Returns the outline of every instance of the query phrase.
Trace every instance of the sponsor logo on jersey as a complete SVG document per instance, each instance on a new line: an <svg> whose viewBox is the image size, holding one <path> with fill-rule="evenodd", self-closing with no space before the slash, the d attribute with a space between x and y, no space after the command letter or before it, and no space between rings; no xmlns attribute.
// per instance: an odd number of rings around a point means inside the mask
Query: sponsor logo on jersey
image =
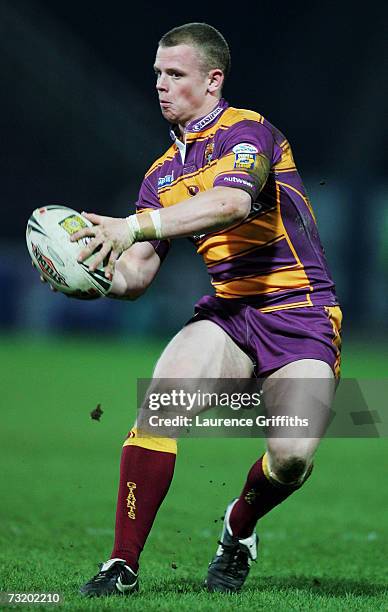
<svg viewBox="0 0 388 612"><path fill-rule="evenodd" d="M70 236L75 233L81 229L87 227L87 223L85 221L81 216L77 215L70 215L58 223Z"/></svg>
<svg viewBox="0 0 388 612"><path fill-rule="evenodd" d="M245 180L237 177L231 176L233 177L231 177L228 176L223 178L224 181L230 182L238 184L243 184L251 188L255 187L254 186L251 182Z"/></svg>
<svg viewBox="0 0 388 612"><path fill-rule="evenodd" d="M171 184L173 182L174 178L174 171L171 172L173 173L165 175L164 177L160 177L158 180L158 188L161 188Z"/></svg>
<svg viewBox="0 0 388 612"><path fill-rule="evenodd" d="M207 125L224 110L222 106L218 106L210 113L194 125L193 127L189 128L189 131L195 131L193 132L201 131Z"/></svg>
<svg viewBox="0 0 388 612"><path fill-rule="evenodd" d="M47 276L58 284L64 286L68 287L64 277L59 273L54 264L53 261L43 254L38 245L31 243L33 253L40 268Z"/></svg>
<svg viewBox="0 0 388 612"><path fill-rule="evenodd" d="M258 150L255 146L248 143L241 143L237 145L231 150L236 154L243 153L257 154Z"/></svg>
<svg viewBox="0 0 388 612"><path fill-rule="evenodd" d="M130 481L126 483L129 490L127 498L128 517L133 520L136 519L136 498L134 492L137 486L136 483Z"/></svg>

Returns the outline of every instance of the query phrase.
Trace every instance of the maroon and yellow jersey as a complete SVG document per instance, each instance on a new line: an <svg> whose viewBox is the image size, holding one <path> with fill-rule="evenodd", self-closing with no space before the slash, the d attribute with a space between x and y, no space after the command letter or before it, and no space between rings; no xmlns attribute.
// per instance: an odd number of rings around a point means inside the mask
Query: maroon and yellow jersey
<svg viewBox="0 0 388 612"><path fill-rule="evenodd" d="M327 267L312 208L295 165L289 143L282 133L256 112L229 107L226 101L221 99L215 109L205 117L189 124L185 130L185 142L181 142L172 130L173 145L151 167L143 180L137 204L138 211L172 206L197 194L217 186L243 189L251 195L252 205L248 218L224 230L192 237L198 251L205 261L217 296L228 299L238 299L255 304L264 312L284 308L300 306L337 304L334 285ZM260 154L269 160L270 169L268 178L262 190L256 168ZM169 241L154 241L154 247L162 259L168 250Z"/></svg>

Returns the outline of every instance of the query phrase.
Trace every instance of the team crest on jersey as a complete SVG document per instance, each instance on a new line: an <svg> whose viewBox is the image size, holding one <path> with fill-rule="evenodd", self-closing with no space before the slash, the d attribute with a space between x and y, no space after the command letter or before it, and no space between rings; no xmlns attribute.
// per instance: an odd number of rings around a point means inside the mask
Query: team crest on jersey
<svg viewBox="0 0 388 612"><path fill-rule="evenodd" d="M255 146L248 143L243 143L236 145L233 149L233 153L235 154L234 163L234 168L245 170L253 170L256 160L258 150Z"/></svg>
<svg viewBox="0 0 388 612"><path fill-rule="evenodd" d="M214 141L210 141L206 146L205 151L205 156L206 162L209 164L211 162L214 151Z"/></svg>
<svg viewBox="0 0 388 612"><path fill-rule="evenodd" d="M196 185L188 185L187 188L189 195L192 196L196 195L199 191L200 190L198 186Z"/></svg>
<svg viewBox="0 0 388 612"><path fill-rule="evenodd" d="M81 216L77 215L70 215L58 223L70 236L75 233L81 229L87 227L87 223L85 221Z"/></svg>
<svg viewBox="0 0 388 612"><path fill-rule="evenodd" d="M43 254L38 245L31 243L32 250L38 264L41 270L46 274L54 281L58 284L64 286L68 287L64 277L59 273L54 264L52 260Z"/></svg>
<svg viewBox="0 0 388 612"><path fill-rule="evenodd" d="M171 184L173 182L174 178L174 171L172 171L171 174L168 174L163 177L160 177L158 180L158 188L161 188Z"/></svg>

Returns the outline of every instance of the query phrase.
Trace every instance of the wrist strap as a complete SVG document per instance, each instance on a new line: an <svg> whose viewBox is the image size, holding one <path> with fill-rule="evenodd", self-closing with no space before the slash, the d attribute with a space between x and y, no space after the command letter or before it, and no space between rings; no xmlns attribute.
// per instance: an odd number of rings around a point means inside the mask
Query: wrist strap
<svg viewBox="0 0 388 612"><path fill-rule="evenodd" d="M158 240L162 238L162 227L161 222L160 211L159 210L155 210L149 213L150 217L155 229L155 236Z"/></svg>
<svg viewBox="0 0 388 612"><path fill-rule="evenodd" d="M135 214L131 215L125 219L127 223L130 235L131 238L133 242L138 240L142 238L142 233L137 216L138 215Z"/></svg>
<svg viewBox="0 0 388 612"><path fill-rule="evenodd" d="M154 210L150 212L144 212L140 215L134 214L126 218L126 220L130 234L131 240L132 242L145 240L162 239L162 230L161 219L159 210ZM141 225L139 221L141 217Z"/></svg>

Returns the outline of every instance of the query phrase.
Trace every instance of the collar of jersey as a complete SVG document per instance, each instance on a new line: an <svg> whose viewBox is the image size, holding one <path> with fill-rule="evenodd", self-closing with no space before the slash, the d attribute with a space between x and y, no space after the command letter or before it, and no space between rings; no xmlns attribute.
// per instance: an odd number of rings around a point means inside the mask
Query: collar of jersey
<svg viewBox="0 0 388 612"><path fill-rule="evenodd" d="M229 106L227 101L222 97L217 104L211 112L204 116L200 118L196 119L186 125L185 130L185 134L190 135L190 140L192 140L194 135L198 135L202 132L207 129L213 124L217 121L220 116ZM171 124L170 129L170 135L171 139L175 142L178 138L177 134L175 130L176 126Z"/></svg>

